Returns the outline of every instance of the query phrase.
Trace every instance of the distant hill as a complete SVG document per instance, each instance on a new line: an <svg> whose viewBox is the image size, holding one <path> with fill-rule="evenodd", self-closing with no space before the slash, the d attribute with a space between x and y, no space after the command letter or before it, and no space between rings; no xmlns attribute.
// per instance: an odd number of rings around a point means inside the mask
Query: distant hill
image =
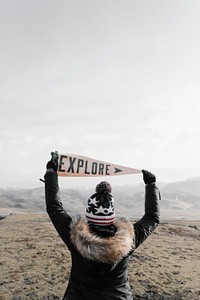
<svg viewBox="0 0 200 300"><path fill-rule="evenodd" d="M170 214L170 212L191 212L196 211L200 218L200 177L196 178L192 178L182 181L170 183L158 183L162 197L162 201L160 202L161 210L166 211ZM45 212L45 201L44 188L24 189L4 188L0 188L0 215L11 213L28 212ZM144 208L144 190L145 192L144 184L138 184L140 185L135 185L113 186L113 195L115 199L116 214L128 216L138 216L143 214ZM94 189L77 189L72 188L68 189L61 189L60 193L63 204L69 213L85 213L85 205L88 198L94 193Z"/></svg>
<svg viewBox="0 0 200 300"><path fill-rule="evenodd" d="M162 193L162 197L164 201L163 206L164 207L168 209L186 209L199 210L200 208L200 177L194 177L196 178L191 178L183 181L177 182L172 183L164 185L161 189Z"/></svg>

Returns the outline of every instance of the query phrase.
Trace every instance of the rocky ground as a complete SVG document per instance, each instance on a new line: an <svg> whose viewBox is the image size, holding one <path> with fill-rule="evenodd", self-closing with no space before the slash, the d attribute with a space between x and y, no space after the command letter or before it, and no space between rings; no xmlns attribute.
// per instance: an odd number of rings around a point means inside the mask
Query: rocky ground
<svg viewBox="0 0 200 300"><path fill-rule="evenodd" d="M21 214L23 215L10 215L0 221L1 236L0 261L0 300L26 300L30 299L39 300L57 300L62 299L67 283L70 269L70 256L67 249L55 231L47 216L45 215ZM168 300L196 300L200 298L200 221L183 221L185 220L174 221L174 220L161 223L154 233L137 249L131 260L129 271L130 282L133 294L135 299Z"/></svg>

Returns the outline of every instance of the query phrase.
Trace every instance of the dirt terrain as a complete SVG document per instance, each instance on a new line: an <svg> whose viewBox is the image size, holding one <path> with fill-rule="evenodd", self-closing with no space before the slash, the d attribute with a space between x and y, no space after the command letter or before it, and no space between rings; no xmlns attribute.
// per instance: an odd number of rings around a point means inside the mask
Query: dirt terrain
<svg viewBox="0 0 200 300"><path fill-rule="evenodd" d="M16 215L10 215L0 221L1 238L0 259L0 300L26 300L30 299L39 300L58 300L62 298L67 285L70 269L70 256L67 249L55 231L47 215L39 214L20 214ZM175 220L171 221L162 222L156 230L135 252L131 260L129 271L129 277L132 290L135 299L168 300L195 300L200 299L200 221L194 221Z"/></svg>

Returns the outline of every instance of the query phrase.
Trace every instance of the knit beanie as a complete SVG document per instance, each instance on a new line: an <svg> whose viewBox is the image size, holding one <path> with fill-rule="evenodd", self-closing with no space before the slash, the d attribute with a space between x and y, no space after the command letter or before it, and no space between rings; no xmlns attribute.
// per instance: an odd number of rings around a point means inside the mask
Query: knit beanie
<svg viewBox="0 0 200 300"><path fill-rule="evenodd" d="M96 193L91 196L88 201L86 207L86 217L88 221L92 223L97 225L102 226L113 224L113 223L115 219L114 204L114 200L112 195L110 194L112 190L111 186L108 182L104 181L100 182L96 187Z"/></svg>

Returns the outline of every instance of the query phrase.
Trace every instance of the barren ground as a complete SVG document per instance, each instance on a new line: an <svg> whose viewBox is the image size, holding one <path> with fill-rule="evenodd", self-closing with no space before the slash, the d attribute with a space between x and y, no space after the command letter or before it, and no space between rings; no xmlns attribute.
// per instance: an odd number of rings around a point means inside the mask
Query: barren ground
<svg viewBox="0 0 200 300"><path fill-rule="evenodd" d="M61 299L66 288L70 269L70 256L68 251L54 229L47 215L20 214L22 215L10 215L0 221L1 237L0 262L0 300L26 300L30 299L39 300L56 300ZM200 299L200 221L186 221L182 220L176 221L161 223L154 233L136 250L132 258L129 268L129 277L132 290L135 299L176 300L195 300Z"/></svg>

